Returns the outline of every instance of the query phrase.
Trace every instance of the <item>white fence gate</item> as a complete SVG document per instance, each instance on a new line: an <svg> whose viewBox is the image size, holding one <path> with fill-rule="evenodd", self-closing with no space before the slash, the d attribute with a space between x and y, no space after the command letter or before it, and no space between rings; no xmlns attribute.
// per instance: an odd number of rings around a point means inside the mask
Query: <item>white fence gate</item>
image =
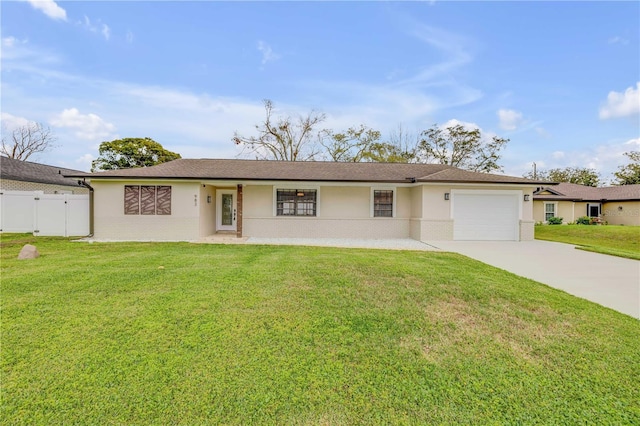
<svg viewBox="0 0 640 426"><path fill-rule="evenodd" d="M89 194L78 195L66 194L44 194L38 191L33 192L19 191L2 191L0 195L0 232L13 233L22 233L31 232L37 236L83 236L89 234Z"/></svg>

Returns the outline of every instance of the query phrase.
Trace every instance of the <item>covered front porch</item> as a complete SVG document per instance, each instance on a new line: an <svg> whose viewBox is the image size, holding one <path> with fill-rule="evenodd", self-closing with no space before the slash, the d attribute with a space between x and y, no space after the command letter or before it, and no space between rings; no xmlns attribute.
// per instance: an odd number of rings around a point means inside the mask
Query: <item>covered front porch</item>
<svg viewBox="0 0 640 426"><path fill-rule="evenodd" d="M243 185L224 182L203 182L200 187L200 209L199 220L200 238L235 239L242 237L242 218L243 204L242 199Z"/></svg>

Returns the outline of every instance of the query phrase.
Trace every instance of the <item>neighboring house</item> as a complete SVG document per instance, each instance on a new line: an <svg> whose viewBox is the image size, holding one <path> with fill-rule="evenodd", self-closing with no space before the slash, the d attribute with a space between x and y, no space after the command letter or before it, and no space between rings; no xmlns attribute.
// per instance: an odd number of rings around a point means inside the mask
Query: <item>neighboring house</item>
<svg viewBox="0 0 640 426"><path fill-rule="evenodd" d="M94 233L96 239L125 240L196 240L218 233L229 233L239 237L364 238L376 239L411 238L422 241L435 240L533 240L534 224L531 196L538 186L550 183L509 176L470 172L446 165L428 164L304 162L241 160L180 159L151 167L68 175L72 177L90 179L95 198Z"/></svg>
<svg viewBox="0 0 640 426"><path fill-rule="evenodd" d="M82 174L83 172L75 170L18 160L0 156L0 232L17 233L31 232L35 235L76 236L83 236L90 233L90 216L90 189L78 183L78 179L65 178L65 174Z"/></svg>
<svg viewBox="0 0 640 426"><path fill-rule="evenodd" d="M586 216L594 218L600 218L610 224L640 226L640 184L605 187L593 187L568 183L561 183L556 186L539 188L534 194L534 218L536 222L546 222L551 217L562 217L564 223L574 223L578 218Z"/></svg>
<svg viewBox="0 0 640 426"><path fill-rule="evenodd" d="M89 190L82 186L78 185L78 179L65 178L65 175L84 172L76 170L25 161L18 160L6 157L0 156L0 190L5 191L40 191L46 194L88 194Z"/></svg>

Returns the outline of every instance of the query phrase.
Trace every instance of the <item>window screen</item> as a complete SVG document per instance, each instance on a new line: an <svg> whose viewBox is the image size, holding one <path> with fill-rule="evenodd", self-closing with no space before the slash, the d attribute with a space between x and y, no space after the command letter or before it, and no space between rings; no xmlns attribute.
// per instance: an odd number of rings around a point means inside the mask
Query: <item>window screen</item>
<svg viewBox="0 0 640 426"><path fill-rule="evenodd" d="M301 189L277 189L277 216L316 216L316 199L317 191L315 190Z"/></svg>
<svg viewBox="0 0 640 426"><path fill-rule="evenodd" d="M374 217L393 217L393 190L374 190Z"/></svg>

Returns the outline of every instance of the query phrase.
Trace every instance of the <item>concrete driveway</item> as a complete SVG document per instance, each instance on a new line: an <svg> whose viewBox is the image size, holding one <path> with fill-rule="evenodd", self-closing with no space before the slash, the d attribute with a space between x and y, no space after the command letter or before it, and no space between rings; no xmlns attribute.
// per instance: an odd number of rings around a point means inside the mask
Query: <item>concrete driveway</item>
<svg viewBox="0 0 640 426"><path fill-rule="evenodd" d="M573 245L536 240L528 242L499 242L437 241L427 243L442 250L456 252L521 276L529 278L621 312L640 319L640 261L599 254L576 249Z"/></svg>

